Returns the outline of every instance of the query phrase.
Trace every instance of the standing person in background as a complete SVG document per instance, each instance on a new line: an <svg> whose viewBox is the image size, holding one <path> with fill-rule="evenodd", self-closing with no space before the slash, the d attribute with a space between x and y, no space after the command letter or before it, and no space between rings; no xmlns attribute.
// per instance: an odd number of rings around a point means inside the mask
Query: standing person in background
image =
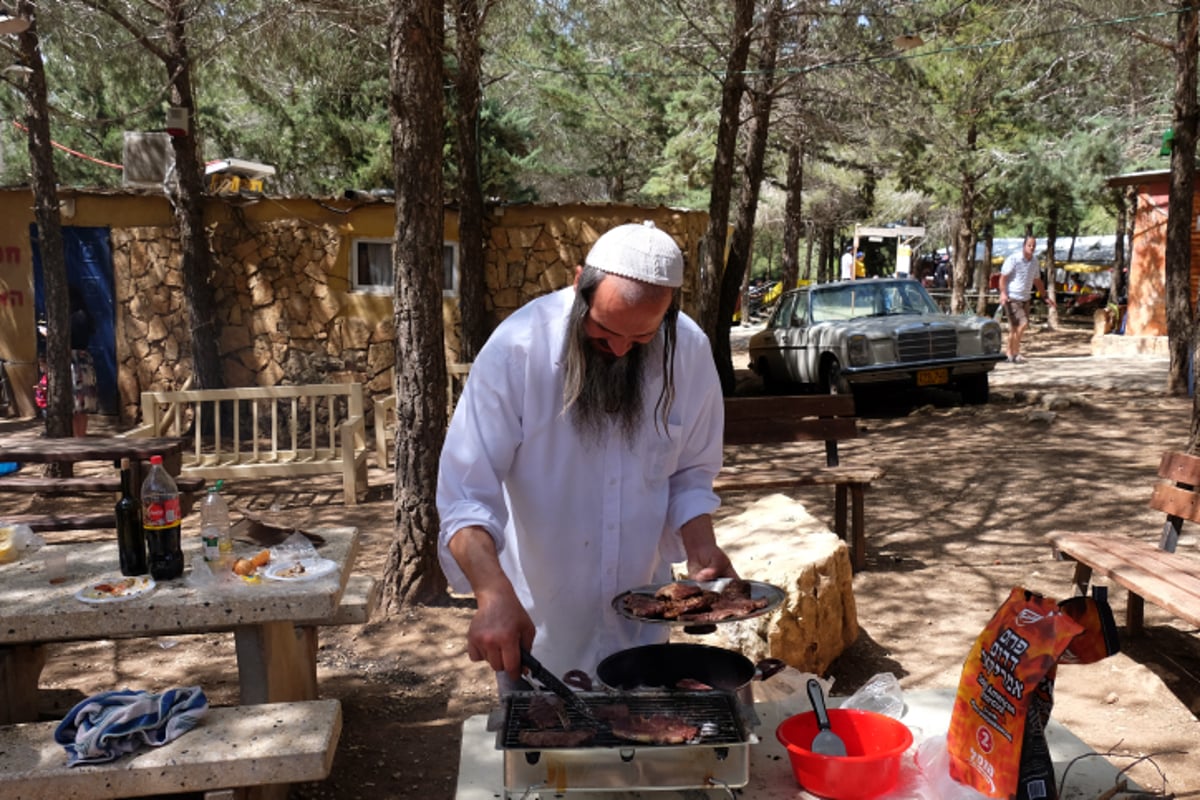
<svg viewBox="0 0 1200 800"><path fill-rule="evenodd" d="M841 280L852 280L855 276L855 260L852 246L847 246L841 258Z"/></svg>
<svg viewBox="0 0 1200 800"><path fill-rule="evenodd" d="M74 436L81 437L86 435L88 426L88 415L98 410L95 366L88 347L93 328L93 319L78 289L72 285L69 289L70 317L71 371L73 391L74 411L72 423Z"/></svg>
<svg viewBox="0 0 1200 800"><path fill-rule="evenodd" d="M999 280L999 300L1009 320L1009 331L1007 351L1007 360L1012 363L1025 363L1026 359L1020 352L1022 339L1030 319L1031 292L1033 288L1046 295L1046 303L1051 306L1056 306L1056 299L1045 292L1038 262L1034 256L1037 240L1032 236L1027 236L1024 241L1022 251L1010 254L1003 263Z"/></svg>

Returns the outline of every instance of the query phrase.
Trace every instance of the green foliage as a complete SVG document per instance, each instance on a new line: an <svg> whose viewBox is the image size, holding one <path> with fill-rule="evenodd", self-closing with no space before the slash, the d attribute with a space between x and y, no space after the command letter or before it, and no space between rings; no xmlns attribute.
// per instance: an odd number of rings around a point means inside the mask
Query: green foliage
<svg viewBox="0 0 1200 800"><path fill-rule="evenodd" d="M786 150L797 141L805 151L804 216L814 230L846 231L855 223L907 222L944 230L961 211L963 185L973 181L978 209L1006 208L1006 219L1042 221L1053 201L1064 229L1107 225L1105 176L1168 164L1156 153L1170 116L1171 63L1150 41L1172 41L1174 18L1151 0L1066 5L1045 0L927 0L917 4L848 0L789 4L788 37L780 49L781 84L775 103L766 186L783 187ZM486 197L507 201L623 201L706 207L711 185L722 67L728 47L729 5L715 0L509 0L491 5L483 34L484 95L480 121L481 169ZM197 104L195 127L205 159L234 156L276 165L269 191L323 194L391 186L386 3L369 0L194 0L188 31ZM120 164L124 131L162 130L168 104L166 70L129 32L90 7L100 2L120 8L156 42L155 8L143 0L63 0L38 6L56 142L94 159ZM118 186L122 171L59 150L54 158L66 185ZM7 124L0 130L1 180L10 185L28 180L25 133ZM779 213L760 215L756 258L772 258L781 223ZM23 116L19 91L0 91L0 114L13 121ZM914 51L897 52L892 37L916 31L926 42ZM447 193L456 187L455 159L447 158ZM452 155L455 140L448 126L445 150Z"/></svg>

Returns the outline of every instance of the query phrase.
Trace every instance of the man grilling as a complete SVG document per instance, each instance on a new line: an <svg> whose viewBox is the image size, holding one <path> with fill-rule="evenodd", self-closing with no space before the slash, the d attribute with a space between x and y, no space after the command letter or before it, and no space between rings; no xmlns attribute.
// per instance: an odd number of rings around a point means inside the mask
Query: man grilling
<svg viewBox="0 0 1200 800"><path fill-rule="evenodd" d="M671 580L670 563L686 560L689 577L702 581L736 575L729 558L716 543L710 515L720 505L711 485L722 464L723 400L707 337L677 306L683 270L683 256L671 237L648 223L621 225L600 236L577 271L574 285L526 304L498 326L478 356L450 424L441 457L437 497L441 523L438 557L453 589L473 592L478 606L467 635L470 659L487 661L498 674L502 691L511 688L521 673L520 646L528 648L553 673L579 669L592 673L603 657L628 647L666 641L666 627L626 620L611 607L612 598L628 588Z"/></svg>

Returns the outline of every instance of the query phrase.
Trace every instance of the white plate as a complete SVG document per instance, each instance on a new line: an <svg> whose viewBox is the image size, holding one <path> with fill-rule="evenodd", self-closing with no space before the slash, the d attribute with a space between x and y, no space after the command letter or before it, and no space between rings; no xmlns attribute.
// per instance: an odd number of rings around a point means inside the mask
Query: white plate
<svg viewBox="0 0 1200 800"><path fill-rule="evenodd" d="M121 576L98 581L82 588L75 593L76 599L88 603L105 603L126 601L149 593L155 589L156 583L152 577L145 575L131 577Z"/></svg>
<svg viewBox="0 0 1200 800"><path fill-rule="evenodd" d="M335 571L338 567L337 562L323 558L308 558L295 561L274 562L269 564L260 571L263 577L273 580L284 581L297 581L310 580L323 577Z"/></svg>

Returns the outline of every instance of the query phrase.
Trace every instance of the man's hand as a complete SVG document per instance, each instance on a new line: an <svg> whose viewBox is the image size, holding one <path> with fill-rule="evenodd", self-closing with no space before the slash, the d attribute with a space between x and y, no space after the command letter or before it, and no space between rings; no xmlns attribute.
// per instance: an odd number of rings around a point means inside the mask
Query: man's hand
<svg viewBox="0 0 1200 800"><path fill-rule="evenodd" d="M532 621L509 584L507 590L476 592L477 610L468 629L468 655L472 661L487 661L495 672L505 672L515 681L522 673L520 646L531 649L535 631Z"/></svg>
<svg viewBox="0 0 1200 800"><path fill-rule="evenodd" d="M688 578L699 581L708 581L726 577L739 577L727 554L717 545L710 516L704 515L693 519L683 525L680 532L687 556Z"/></svg>
<svg viewBox="0 0 1200 800"><path fill-rule="evenodd" d="M519 679L521 671L520 645L531 648L536 627L517 597L511 583L501 568L494 541L486 530L476 527L469 527L456 532L449 542L449 550L470 582L476 599L477 610L468 629L468 655L472 661L487 661L495 672L506 671L513 680Z"/></svg>

